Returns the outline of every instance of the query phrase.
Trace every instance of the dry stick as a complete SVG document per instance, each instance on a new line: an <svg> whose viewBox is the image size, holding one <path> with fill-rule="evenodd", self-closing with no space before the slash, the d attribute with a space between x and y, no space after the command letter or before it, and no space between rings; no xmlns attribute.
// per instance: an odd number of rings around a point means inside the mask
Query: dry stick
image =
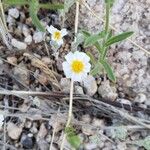
<svg viewBox="0 0 150 150"><path fill-rule="evenodd" d="M90 11L92 15L96 17L97 19L103 21L101 22L106 22L104 20L94 13L92 9L90 7L85 1L86 0L76 0L78 1L83 5ZM128 38L127 40L129 41L134 45L143 51L147 54L150 55L150 52L139 45L135 42ZM118 30L111 25L110 26L114 31L118 32Z"/></svg>
<svg viewBox="0 0 150 150"><path fill-rule="evenodd" d="M72 79L71 81L70 90L70 96L69 103L69 107L68 118L65 129L69 127L71 122L72 117L72 113L73 101L73 87L74 83ZM63 139L61 145L60 150L63 150L64 146L64 144L66 137L66 132L63 137Z"/></svg>

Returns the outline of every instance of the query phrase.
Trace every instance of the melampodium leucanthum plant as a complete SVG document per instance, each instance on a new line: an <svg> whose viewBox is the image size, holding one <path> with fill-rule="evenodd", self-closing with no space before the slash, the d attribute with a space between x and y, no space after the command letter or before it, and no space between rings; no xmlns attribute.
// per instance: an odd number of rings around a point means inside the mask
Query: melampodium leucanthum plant
<svg viewBox="0 0 150 150"><path fill-rule="evenodd" d="M65 131L65 135L62 142L61 149L62 150L63 150L63 147L64 143L66 137L67 139L72 146L77 149L80 145L80 141L79 137L75 134L75 131L71 125L72 114L73 100L73 86L74 82L78 81L79 82L83 81L87 76L90 71L91 67L91 64L89 63L90 59L90 57L83 52L75 51L77 52L71 53L73 52L68 53L65 57L66 61L62 64L64 72L66 76L66 77L71 79L70 95L69 108L68 119L66 125Z"/></svg>
<svg viewBox="0 0 150 150"><path fill-rule="evenodd" d="M106 10L105 21L105 25L103 31L102 31L97 34L92 34L86 31L82 31L83 36L84 34L85 39L84 43L84 47L95 46L99 54L98 59L96 60L91 53L88 53L90 57L94 67L92 68L91 73L93 75L95 75L101 73L103 68L105 70L108 76L108 77L111 81L115 82L116 80L113 69L112 69L110 64L108 63L107 58L107 53L109 49L109 47L113 44L123 40L127 38L133 34L133 32L125 32L118 35L113 36L112 34L112 30L109 27L110 10L113 4L114 0L105 0Z"/></svg>
<svg viewBox="0 0 150 150"><path fill-rule="evenodd" d="M39 3L39 0L3 0L3 4L5 4L7 6L13 5L15 6L20 5L18 6L27 5L29 6L29 12L31 19L32 17L32 22L40 31L44 32L46 31L44 27L41 23L37 16L37 14L40 8L48 9L52 10L63 9L64 7L64 5L59 3L51 4L53 3Z"/></svg>

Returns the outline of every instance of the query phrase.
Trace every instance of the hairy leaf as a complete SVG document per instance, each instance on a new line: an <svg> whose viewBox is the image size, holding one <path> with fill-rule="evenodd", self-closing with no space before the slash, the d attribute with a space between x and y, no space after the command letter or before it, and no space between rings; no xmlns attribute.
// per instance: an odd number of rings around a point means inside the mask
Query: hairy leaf
<svg viewBox="0 0 150 150"><path fill-rule="evenodd" d="M103 66L107 74L109 79L114 82L116 81L116 79L113 71L111 67L106 61L107 60L101 60L100 62Z"/></svg>
<svg viewBox="0 0 150 150"><path fill-rule="evenodd" d="M102 72L102 67L100 63L96 63L98 64L95 64L94 68L90 71L90 74L94 76L98 74L100 74L101 70Z"/></svg>
<svg viewBox="0 0 150 150"><path fill-rule="evenodd" d="M29 3L27 0L4 0L4 2L3 0L4 4L11 5L25 5Z"/></svg>
<svg viewBox="0 0 150 150"><path fill-rule="evenodd" d="M30 3L29 12L32 19L33 24L37 27L40 31L45 32L45 29L41 23L37 16L37 13L39 9L39 2L36 0L31 0Z"/></svg>
<svg viewBox="0 0 150 150"><path fill-rule="evenodd" d="M99 34L91 35L90 36L86 38L84 45L86 47L93 45L97 42L98 42L98 40L102 39L104 37L105 33L106 32L100 32Z"/></svg>
<svg viewBox="0 0 150 150"><path fill-rule="evenodd" d="M116 36L112 37L106 41L105 46L106 47L107 47L113 44L121 41L129 37L134 33L132 32L125 32Z"/></svg>
<svg viewBox="0 0 150 150"><path fill-rule="evenodd" d="M99 43L100 42L96 42L94 45L100 53L102 53L102 49ZM86 31L82 31L82 32L86 39L87 38L91 36L91 34L90 33Z"/></svg>

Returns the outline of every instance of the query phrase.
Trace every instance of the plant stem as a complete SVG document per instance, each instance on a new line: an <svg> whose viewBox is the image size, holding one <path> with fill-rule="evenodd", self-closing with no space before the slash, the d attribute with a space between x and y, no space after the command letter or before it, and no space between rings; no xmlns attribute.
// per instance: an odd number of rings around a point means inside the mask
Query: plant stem
<svg viewBox="0 0 150 150"><path fill-rule="evenodd" d="M65 129L69 127L71 122L72 117L72 113L73 101L73 87L74 83L72 79L71 81L70 88L70 93L69 106L68 118ZM63 137L63 139L61 145L60 150L63 150L64 147L64 143L66 138L66 132Z"/></svg>
<svg viewBox="0 0 150 150"><path fill-rule="evenodd" d="M109 23L110 13L110 4L108 3L106 3L106 12L105 25L105 29L106 37L108 32L109 27Z"/></svg>
<svg viewBox="0 0 150 150"><path fill-rule="evenodd" d="M76 1L76 9L75 22L75 36L77 34L78 30L78 26L79 18L79 3L80 2ZM76 40L76 36L75 37L75 42Z"/></svg>
<svg viewBox="0 0 150 150"><path fill-rule="evenodd" d="M62 4L56 3L58 4L46 3L47 4L40 3L39 6L41 8L54 10L59 9L64 9L64 5Z"/></svg>

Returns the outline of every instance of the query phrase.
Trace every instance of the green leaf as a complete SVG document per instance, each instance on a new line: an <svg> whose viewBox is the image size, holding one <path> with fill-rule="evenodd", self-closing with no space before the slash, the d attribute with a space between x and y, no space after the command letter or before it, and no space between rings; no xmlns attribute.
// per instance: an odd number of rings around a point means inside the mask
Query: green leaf
<svg viewBox="0 0 150 150"><path fill-rule="evenodd" d="M98 34L88 36L85 41L84 46L86 47L94 45L97 41L98 43L98 40L103 38L105 34L105 32L103 31Z"/></svg>
<svg viewBox="0 0 150 150"><path fill-rule="evenodd" d="M102 53L102 49L99 43L97 41L94 45L100 53ZM82 33L85 37L86 38L90 37L92 35L90 33L86 31L82 31Z"/></svg>
<svg viewBox="0 0 150 150"><path fill-rule="evenodd" d="M92 64L96 64L96 61L92 53L88 52L85 53L90 57L90 62L91 60Z"/></svg>
<svg viewBox="0 0 150 150"><path fill-rule="evenodd" d="M25 5L29 3L27 0L4 0L3 3L9 5Z"/></svg>
<svg viewBox="0 0 150 150"><path fill-rule="evenodd" d="M102 69L102 67L100 63L97 63L94 67L90 72L91 75L96 76L94 75L100 74L100 73Z"/></svg>
<svg viewBox="0 0 150 150"><path fill-rule="evenodd" d="M105 3L110 5L110 7L112 7L115 0L105 0Z"/></svg>
<svg viewBox="0 0 150 150"><path fill-rule="evenodd" d="M42 24L41 23L37 16L37 13L39 9L39 4L38 0L31 0L30 3L29 11L30 15L31 19L32 17L32 22L40 31L45 32L46 31Z"/></svg>
<svg viewBox="0 0 150 150"><path fill-rule="evenodd" d="M106 41L105 46L106 47L107 47L113 44L121 41L129 37L134 33L132 32L125 32L116 36L112 37Z"/></svg>
<svg viewBox="0 0 150 150"><path fill-rule="evenodd" d="M70 8L75 2L75 0L65 0L64 3L64 11L63 9L64 13L68 13L68 12Z"/></svg>
<svg viewBox="0 0 150 150"><path fill-rule="evenodd" d="M67 139L71 146L75 148L76 149L78 149L80 147L81 141L79 137L80 136L74 135L72 136L68 136Z"/></svg>
<svg viewBox="0 0 150 150"><path fill-rule="evenodd" d="M65 130L67 137L67 139L70 144L73 148L78 149L81 144L81 139L79 138L80 137L75 134L75 129L72 127L67 127Z"/></svg>
<svg viewBox="0 0 150 150"><path fill-rule="evenodd" d="M53 10L62 9L64 9L64 4L57 3L53 4L55 3L51 4L53 3L47 3L45 4L39 4L40 9L41 8Z"/></svg>
<svg viewBox="0 0 150 150"><path fill-rule="evenodd" d="M100 60L100 62L103 66L107 74L109 79L114 82L116 82L116 79L113 71L111 67L106 61L107 60Z"/></svg>

